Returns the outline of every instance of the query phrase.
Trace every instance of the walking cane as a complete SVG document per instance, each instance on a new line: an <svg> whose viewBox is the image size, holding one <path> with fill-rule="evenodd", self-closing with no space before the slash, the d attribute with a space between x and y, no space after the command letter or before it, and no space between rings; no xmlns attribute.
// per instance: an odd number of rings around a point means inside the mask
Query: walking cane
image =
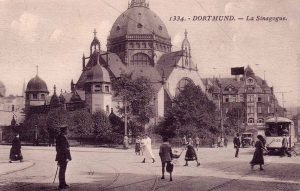
<svg viewBox="0 0 300 191"><path fill-rule="evenodd" d="M57 164L57 167L55 175L53 182L54 185L56 178L58 171L59 166Z"/></svg>

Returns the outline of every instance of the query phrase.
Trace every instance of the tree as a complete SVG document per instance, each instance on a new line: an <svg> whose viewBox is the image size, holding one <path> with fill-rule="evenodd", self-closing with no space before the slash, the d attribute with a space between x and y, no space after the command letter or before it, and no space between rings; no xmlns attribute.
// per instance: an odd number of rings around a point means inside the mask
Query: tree
<svg viewBox="0 0 300 191"><path fill-rule="evenodd" d="M174 98L172 105L168 110L164 119L159 125L156 132L163 136L171 137L185 135L191 136L197 134L210 134L214 133L213 130L215 130L217 126L216 119L216 107L214 103L210 100L207 97L202 91L200 87L191 83L186 85L184 89Z"/></svg>
<svg viewBox="0 0 300 191"><path fill-rule="evenodd" d="M108 117L105 113L104 111L96 111L92 116L93 121L94 125L94 133L96 137L97 140L103 142L114 142L114 132Z"/></svg>
<svg viewBox="0 0 300 191"><path fill-rule="evenodd" d="M235 132L243 131L242 124L243 123L244 123L246 118L245 114L245 110L243 106L241 105L242 106L237 106L230 109L229 110L226 114L226 118L224 126L225 126L226 135L227 134L234 135Z"/></svg>
<svg viewBox="0 0 300 191"><path fill-rule="evenodd" d="M37 114L29 114L27 115L23 124L22 133L22 139L27 141L31 141L34 140L36 135L37 135L38 140L42 142L47 142L45 141L49 140L49 134L47 128L46 119L47 121L47 115L43 113L39 114L35 113Z"/></svg>
<svg viewBox="0 0 300 191"><path fill-rule="evenodd" d="M134 122L136 125L144 127L150 120L154 115L154 110L152 102L154 98L154 90L151 84L150 80L144 77L139 77L135 79L132 79L132 75L123 75L119 78L113 80L112 84L115 96L119 98L119 99L123 101L123 105L118 108L118 112L121 116L125 117L125 105L126 107L126 113L128 117L128 120Z"/></svg>
<svg viewBox="0 0 300 191"><path fill-rule="evenodd" d="M80 144L82 143L82 139L84 138L93 137L94 133L92 116L87 110L83 109L79 110L76 110L70 113L69 116L70 117L69 124L70 128L69 126L70 137L71 136L75 138L80 138Z"/></svg>
<svg viewBox="0 0 300 191"><path fill-rule="evenodd" d="M46 122L48 130L54 132L55 134L59 131L59 127L61 126L70 124L70 116L67 110L62 107L57 107L59 108L51 108L51 109L48 114L46 120Z"/></svg>

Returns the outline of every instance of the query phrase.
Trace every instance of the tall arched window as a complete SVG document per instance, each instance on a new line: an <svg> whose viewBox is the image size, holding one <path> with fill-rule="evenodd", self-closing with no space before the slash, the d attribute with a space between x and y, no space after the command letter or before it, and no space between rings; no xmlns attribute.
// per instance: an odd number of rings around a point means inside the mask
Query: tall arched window
<svg viewBox="0 0 300 191"><path fill-rule="evenodd" d="M185 86L189 84L194 84L192 80L188 78L184 78L180 80L177 85L175 95L177 96L183 89L184 91Z"/></svg>
<svg viewBox="0 0 300 191"><path fill-rule="evenodd" d="M142 53L138 53L134 55L133 56L131 62L134 65L151 65L151 61L148 55Z"/></svg>

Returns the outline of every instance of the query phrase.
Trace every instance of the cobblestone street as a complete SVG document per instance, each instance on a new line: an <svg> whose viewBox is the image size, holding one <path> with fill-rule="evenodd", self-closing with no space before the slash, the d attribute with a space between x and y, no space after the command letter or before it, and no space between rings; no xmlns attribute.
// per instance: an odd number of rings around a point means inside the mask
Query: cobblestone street
<svg viewBox="0 0 300 191"><path fill-rule="evenodd" d="M155 163L146 162L145 164L141 163L143 157L135 155L132 149L127 150L96 148L72 148L72 154L73 160L69 163L67 171L67 181L70 185L70 190L78 191L89 190L131 190L180 190L184 191L189 190L220 190L224 191L247 190L251 191L258 190L272 191L277 190L286 190L293 191L300 190L300 164L299 156L290 158L281 158L277 156L265 156L265 171L259 171L259 169L251 170L249 164L254 150L251 148L241 149L239 158L233 158L234 150L231 148L203 148L199 149L198 154L200 158L201 166L196 168L196 163L190 162L188 167L184 167L184 153L176 163L174 171L173 182L169 182L167 175L165 180L161 180L161 166L158 154L158 150L154 150L156 161ZM23 163L8 163L7 157L9 152L9 147L5 146L0 146L0 191L7 191L12 190L16 191L27 190L33 191L38 190L57 190L57 181L53 184L54 175L56 170L56 163L54 162L55 152L54 148L44 147L23 147L23 153L25 160Z"/></svg>

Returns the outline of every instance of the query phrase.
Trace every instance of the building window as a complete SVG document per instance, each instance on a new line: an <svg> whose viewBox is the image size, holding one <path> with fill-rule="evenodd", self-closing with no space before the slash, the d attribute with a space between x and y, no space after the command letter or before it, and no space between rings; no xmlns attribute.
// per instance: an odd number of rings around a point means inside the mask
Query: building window
<svg viewBox="0 0 300 191"><path fill-rule="evenodd" d="M240 95L239 96L239 101L242 102L244 101L244 98L242 94Z"/></svg>
<svg viewBox="0 0 300 191"><path fill-rule="evenodd" d="M262 100L262 98L260 97L258 97L258 102L261 102Z"/></svg>
<svg viewBox="0 0 300 191"><path fill-rule="evenodd" d="M139 48L140 48L140 43L136 43L136 47Z"/></svg>
<svg viewBox="0 0 300 191"><path fill-rule="evenodd" d="M134 44L132 43L129 44L130 48L134 48Z"/></svg>
<svg viewBox="0 0 300 191"><path fill-rule="evenodd" d="M247 102L254 102L254 95L248 95L247 98Z"/></svg>
<svg viewBox="0 0 300 191"><path fill-rule="evenodd" d="M259 120L258 118L258 123L263 124L264 123L264 119L260 118Z"/></svg>
<svg viewBox="0 0 300 191"><path fill-rule="evenodd" d="M109 105L107 105L106 108L106 112L109 113Z"/></svg>
<svg viewBox="0 0 300 191"><path fill-rule="evenodd" d="M253 115L254 111L254 106L248 105L247 108L247 113L251 113L250 114L252 113Z"/></svg>
<svg viewBox="0 0 300 191"><path fill-rule="evenodd" d="M229 102L229 96L227 95L225 96L224 97L224 102L227 103Z"/></svg>
<svg viewBox="0 0 300 191"><path fill-rule="evenodd" d="M189 84L193 84L193 81L191 79L185 78L181 80L180 80L177 85L176 92L175 94L177 95L182 91L184 90L185 86Z"/></svg>
<svg viewBox="0 0 300 191"><path fill-rule="evenodd" d="M101 92L101 85L95 85L95 92Z"/></svg>
<svg viewBox="0 0 300 191"><path fill-rule="evenodd" d="M232 102L236 102L236 96L235 95L231 95L229 98L231 99L228 101Z"/></svg>
<svg viewBox="0 0 300 191"><path fill-rule="evenodd" d="M38 96L35 92L33 95L33 99L38 99Z"/></svg>
<svg viewBox="0 0 300 191"><path fill-rule="evenodd" d="M262 112L262 107L260 106L258 106L257 110L259 111L257 111L260 115Z"/></svg>
<svg viewBox="0 0 300 191"><path fill-rule="evenodd" d="M105 92L110 92L109 87L110 86L105 86Z"/></svg>
<svg viewBox="0 0 300 191"><path fill-rule="evenodd" d="M254 123L254 119L253 118L249 118L248 121L249 125L250 124Z"/></svg>
<svg viewBox="0 0 300 191"><path fill-rule="evenodd" d="M44 100L45 100L45 95L43 94L41 94L41 99Z"/></svg>
<svg viewBox="0 0 300 191"><path fill-rule="evenodd" d="M143 48L147 48L147 47L146 43L142 43Z"/></svg>
<svg viewBox="0 0 300 191"><path fill-rule="evenodd" d="M133 55L131 63L134 65L151 65L151 62L149 56L145 54L141 53L136 53L138 54Z"/></svg>

